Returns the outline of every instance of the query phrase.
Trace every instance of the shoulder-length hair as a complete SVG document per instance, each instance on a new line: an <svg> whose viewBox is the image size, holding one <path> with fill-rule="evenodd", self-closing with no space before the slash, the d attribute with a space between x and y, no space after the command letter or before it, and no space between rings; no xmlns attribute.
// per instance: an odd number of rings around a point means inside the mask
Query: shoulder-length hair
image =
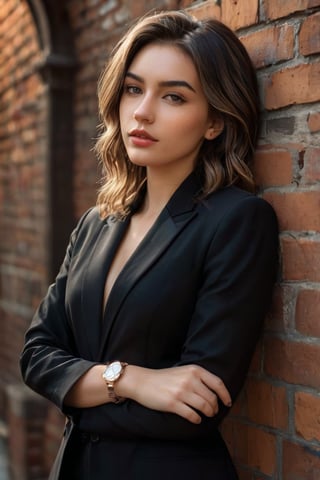
<svg viewBox="0 0 320 480"><path fill-rule="evenodd" d="M116 46L99 81L98 88L99 108L103 131L96 143L95 148L103 167L102 185L99 191L97 202L102 217L112 214L121 217L126 216L146 179L146 168L130 163L120 132L119 107L126 73L136 54L145 46L152 43L164 43L178 47L192 59L199 76L212 115L223 120L224 127L220 135L213 140L204 140L198 156L196 168L201 175L202 187L201 195L205 196L222 187L234 184L250 191L254 191L254 182L250 167L258 132L259 101L256 74L246 50L235 34L225 25L214 19L198 21L181 11L170 11L146 16L130 29Z"/></svg>

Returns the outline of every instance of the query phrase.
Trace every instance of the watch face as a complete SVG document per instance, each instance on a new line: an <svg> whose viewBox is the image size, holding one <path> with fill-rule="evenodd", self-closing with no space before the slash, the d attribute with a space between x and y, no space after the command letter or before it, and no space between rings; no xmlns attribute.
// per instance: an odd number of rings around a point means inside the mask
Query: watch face
<svg viewBox="0 0 320 480"><path fill-rule="evenodd" d="M118 379L121 373L123 367L119 361L116 361L107 366L105 371L103 375L103 378L108 381L114 381Z"/></svg>

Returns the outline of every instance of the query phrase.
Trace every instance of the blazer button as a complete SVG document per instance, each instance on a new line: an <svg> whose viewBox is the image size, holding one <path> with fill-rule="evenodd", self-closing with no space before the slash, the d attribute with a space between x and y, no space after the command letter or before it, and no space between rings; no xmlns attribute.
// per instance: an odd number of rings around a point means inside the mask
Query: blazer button
<svg viewBox="0 0 320 480"><path fill-rule="evenodd" d="M99 442L100 438L99 434L91 433L90 435L90 439L92 443L96 443Z"/></svg>

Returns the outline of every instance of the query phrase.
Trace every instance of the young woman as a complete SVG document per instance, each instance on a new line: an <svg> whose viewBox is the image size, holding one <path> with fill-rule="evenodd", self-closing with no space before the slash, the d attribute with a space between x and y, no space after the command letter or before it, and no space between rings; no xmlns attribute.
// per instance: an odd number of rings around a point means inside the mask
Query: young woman
<svg viewBox="0 0 320 480"><path fill-rule="evenodd" d="M234 34L222 24L213 20L197 21L180 11L147 16L130 30L116 47L100 81L99 101L104 130L96 146L104 169L104 178L98 198L98 205L83 216L72 235L61 270L40 306L27 333L21 364L24 380L32 388L56 404L68 417L66 431L50 479L123 480L165 479L204 480L236 480L237 474L217 428L242 386L270 299L275 276L277 253L277 225L273 210L267 203L253 194L254 183L249 166L258 130L258 98L255 74L245 49Z"/></svg>

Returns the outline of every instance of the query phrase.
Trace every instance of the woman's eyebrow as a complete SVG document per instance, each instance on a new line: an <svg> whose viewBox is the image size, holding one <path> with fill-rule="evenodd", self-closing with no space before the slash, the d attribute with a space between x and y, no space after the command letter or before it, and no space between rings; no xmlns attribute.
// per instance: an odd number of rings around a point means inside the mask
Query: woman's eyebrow
<svg viewBox="0 0 320 480"><path fill-rule="evenodd" d="M183 80L170 80L166 81L162 81L158 84L162 87L173 87L178 86L187 88L193 92L196 93L195 89L187 82ZM145 83L144 82L143 78L133 73L128 71L126 74L126 77L132 78L137 81L141 83Z"/></svg>

